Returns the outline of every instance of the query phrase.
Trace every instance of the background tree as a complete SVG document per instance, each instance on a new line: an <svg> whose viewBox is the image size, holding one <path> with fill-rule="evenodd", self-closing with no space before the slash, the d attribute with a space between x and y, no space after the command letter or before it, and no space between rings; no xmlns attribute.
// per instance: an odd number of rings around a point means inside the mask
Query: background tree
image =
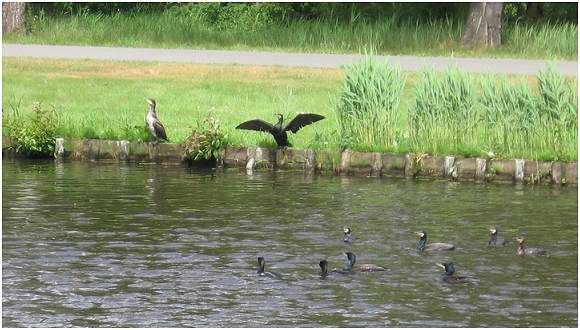
<svg viewBox="0 0 580 330"><path fill-rule="evenodd" d="M26 7L26 3L22 2L2 2L2 28L4 34L21 33L26 32L26 17L25 13Z"/></svg>
<svg viewBox="0 0 580 330"><path fill-rule="evenodd" d="M501 46L501 22L503 3L493 2L482 2L480 3L471 3L470 8L470 12L467 20L466 29L462 38L462 45L469 47L473 47L477 45L483 45L493 47Z"/></svg>

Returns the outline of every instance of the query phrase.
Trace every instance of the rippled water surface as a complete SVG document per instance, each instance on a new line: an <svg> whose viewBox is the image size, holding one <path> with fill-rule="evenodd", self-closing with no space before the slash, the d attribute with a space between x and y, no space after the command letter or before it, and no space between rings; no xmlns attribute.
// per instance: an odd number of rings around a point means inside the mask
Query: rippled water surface
<svg viewBox="0 0 580 330"><path fill-rule="evenodd" d="M285 172L264 172L248 176L233 169L222 173L188 168L176 165L28 162L2 161L3 326L165 327L226 326L254 327L269 326L402 326L473 326L577 326L577 188L537 187L316 176ZM514 246L494 249L487 248L487 229L495 224L504 238L526 233L530 246L546 248L550 256L517 258ZM388 272L347 276L332 275L322 280L318 275L318 261L327 259L331 268L344 267L344 251L356 252L358 263L375 263L389 268ZM417 253L415 231L426 229L431 240L455 243L456 251L424 254ZM458 274L472 276L472 283L460 285L444 284L436 262L454 261ZM265 256L268 269L283 273L283 281L256 276L257 256ZM349 245L342 242L342 226L352 226L356 241Z"/></svg>

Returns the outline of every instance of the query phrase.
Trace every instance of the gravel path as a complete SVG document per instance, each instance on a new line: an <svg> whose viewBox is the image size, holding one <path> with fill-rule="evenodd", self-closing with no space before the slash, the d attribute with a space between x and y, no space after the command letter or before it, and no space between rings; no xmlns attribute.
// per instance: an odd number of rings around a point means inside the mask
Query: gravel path
<svg viewBox="0 0 580 330"><path fill-rule="evenodd" d="M19 57L104 60L151 61L189 63L258 65L323 68L338 68L343 65L358 61L363 57L359 55L343 55L275 52L229 51L177 49L160 49L138 48L108 47L73 46L30 45L18 44L2 44L3 57ZM556 61L513 59L493 59L469 58L400 56L389 56L390 61L401 66L404 71L418 71L427 66L431 66L437 70L443 70L453 64L465 72L480 73L525 74L532 75L544 68L550 63L554 63L562 74L569 76L578 76L578 61ZM385 56L376 56L376 58L388 58Z"/></svg>

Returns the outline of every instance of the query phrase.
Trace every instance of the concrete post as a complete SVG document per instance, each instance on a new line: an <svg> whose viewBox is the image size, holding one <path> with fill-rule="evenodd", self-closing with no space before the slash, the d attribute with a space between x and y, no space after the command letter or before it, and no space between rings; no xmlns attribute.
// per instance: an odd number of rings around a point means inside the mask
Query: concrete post
<svg viewBox="0 0 580 330"><path fill-rule="evenodd" d="M412 178L414 175L414 160L415 154L411 153L405 155L405 163L404 174L406 178Z"/></svg>
<svg viewBox="0 0 580 330"><path fill-rule="evenodd" d="M454 179L458 177L457 171L457 167L455 164L455 157L453 156L447 156L445 157L444 168L444 175L445 177L449 177Z"/></svg>
<svg viewBox="0 0 580 330"><path fill-rule="evenodd" d="M515 159L515 171L514 176L515 182L519 182L519 183L523 182L524 174L524 167L525 161L522 159Z"/></svg>
<svg viewBox="0 0 580 330"><path fill-rule="evenodd" d="M559 185L561 184L562 174L562 163L560 162L554 162L552 165L552 176L551 174L552 179L552 183Z"/></svg>
<svg viewBox="0 0 580 330"><path fill-rule="evenodd" d="M56 138L55 143L54 155L55 159L60 160L62 160L64 157L64 138Z"/></svg>
<svg viewBox="0 0 580 330"><path fill-rule="evenodd" d="M126 140L120 140L122 141L117 141L118 151L118 156L119 160L121 160L126 161L129 157L129 144L130 142Z"/></svg>
<svg viewBox="0 0 580 330"><path fill-rule="evenodd" d="M314 171L315 165L315 154L314 150L310 149L309 148L306 152L305 166L305 170L306 170L309 172Z"/></svg>
<svg viewBox="0 0 580 330"><path fill-rule="evenodd" d="M483 158L476 158L475 178L476 181L483 181L485 180L485 176L487 164L487 160Z"/></svg>
<svg viewBox="0 0 580 330"><path fill-rule="evenodd" d="M373 153L372 175L375 176L380 177L381 175L382 170L383 166L382 158L382 154L378 152L374 152L376 153Z"/></svg>
<svg viewBox="0 0 580 330"><path fill-rule="evenodd" d="M348 149L346 150L344 150L341 155L341 159L340 172L343 173L348 173L350 160L350 153Z"/></svg>

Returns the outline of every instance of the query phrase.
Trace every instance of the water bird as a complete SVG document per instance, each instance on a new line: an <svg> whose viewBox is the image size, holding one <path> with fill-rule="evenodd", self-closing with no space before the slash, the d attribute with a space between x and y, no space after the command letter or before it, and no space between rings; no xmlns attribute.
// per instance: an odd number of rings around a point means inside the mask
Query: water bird
<svg viewBox="0 0 580 330"><path fill-rule="evenodd" d="M383 267L372 264L363 264L355 267L356 260L356 256L354 253L350 252L345 252L346 257L348 262L346 270L350 270L358 272L372 272L385 271L387 270Z"/></svg>
<svg viewBox="0 0 580 330"><path fill-rule="evenodd" d="M159 143L159 140L164 140L168 142L170 141L167 137L166 132L164 127L157 117L156 110L156 101L150 98L146 98L146 101L149 105L149 109L148 113L146 117L146 124L155 139L155 143Z"/></svg>
<svg viewBox="0 0 580 330"><path fill-rule="evenodd" d="M498 239L498 232L497 228L493 227L489 229L490 237L490 241L489 239L488 245L492 247L501 246L507 245L507 244L511 243L510 241L502 239Z"/></svg>
<svg viewBox="0 0 580 330"><path fill-rule="evenodd" d="M343 229L344 234L344 238L343 241L347 243L353 242L354 238L352 235L352 229L349 227L347 227Z"/></svg>
<svg viewBox="0 0 580 330"><path fill-rule="evenodd" d="M274 272L265 271L265 261L264 257L260 256L261 257L258 257L259 270L257 272L258 275L261 276L269 277L275 279L282 279L282 275L278 273Z"/></svg>
<svg viewBox="0 0 580 330"><path fill-rule="evenodd" d="M329 274L328 267L328 263L326 260L322 260L319 262L320 270L319 274L322 278L326 278ZM351 269L346 269L340 270L334 269L330 272L333 273L337 273L343 275L348 275L353 274L353 270Z"/></svg>
<svg viewBox="0 0 580 330"><path fill-rule="evenodd" d="M452 244L446 243L433 243L427 244L427 232L425 231L415 232L419 236L419 240L417 248L422 252L437 251L448 251L456 249L454 248L456 247Z"/></svg>
<svg viewBox="0 0 580 330"><path fill-rule="evenodd" d="M520 256L543 256L547 255L547 251L543 249L539 248L528 248L526 245L526 238L521 236L513 238L518 244L517 255Z"/></svg>
<svg viewBox="0 0 580 330"><path fill-rule="evenodd" d="M447 263L438 263L437 265L441 267L445 270L445 274L443 276L443 281L447 283L456 284L461 283L465 283L469 282L469 278L465 276L458 276L454 275L455 271L454 265L451 261Z"/></svg>
<svg viewBox="0 0 580 330"><path fill-rule="evenodd" d="M282 114L276 114L278 121L275 125L273 125L262 120L258 119L247 121L237 126L236 129L252 130L266 132L272 134L277 143L278 147L291 147L286 132L289 131L295 133L303 127L325 118L325 117L317 114L307 113L300 113L285 126L283 126L284 118Z"/></svg>

